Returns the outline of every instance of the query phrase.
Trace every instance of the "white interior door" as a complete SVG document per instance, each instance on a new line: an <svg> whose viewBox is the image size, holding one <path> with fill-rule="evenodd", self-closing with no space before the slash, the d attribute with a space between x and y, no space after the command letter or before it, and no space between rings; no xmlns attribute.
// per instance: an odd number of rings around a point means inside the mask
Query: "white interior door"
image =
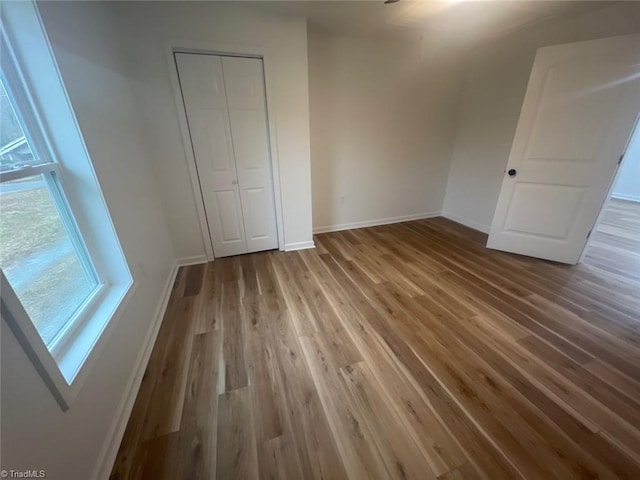
<svg viewBox="0 0 640 480"><path fill-rule="evenodd" d="M213 55L177 53L175 55L194 156L211 239L215 256L221 257L277 248L276 220L270 166L262 61L258 59L222 57Z"/></svg>
<svg viewBox="0 0 640 480"><path fill-rule="evenodd" d="M263 67L262 60L254 58L223 57L222 60L236 164L240 191L247 251L253 252L277 248L277 234L273 186L270 161Z"/></svg>
<svg viewBox="0 0 640 480"><path fill-rule="evenodd" d="M605 200L617 167L634 127L640 108L640 34L541 48L537 52L520 116L495 213L487 247L572 264L577 263L586 244L587 239Z"/></svg>

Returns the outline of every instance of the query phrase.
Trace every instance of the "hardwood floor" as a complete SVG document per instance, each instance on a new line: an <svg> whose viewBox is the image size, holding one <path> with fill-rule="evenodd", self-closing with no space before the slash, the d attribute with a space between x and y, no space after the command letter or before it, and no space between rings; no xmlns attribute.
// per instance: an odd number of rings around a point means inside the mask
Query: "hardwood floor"
<svg viewBox="0 0 640 480"><path fill-rule="evenodd" d="M584 262L593 268L600 269L606 274L627 277L640 281L640 202L633 202L611 198L605 208L604 215L594 234L587 251Z"/></svg>
<svg viewBox="0 0 640 480"><path fill-rule="evenodd" d="M640 289L637 236L618 235L617 224L623 213L613 213L598 233L585 263L575 268L485 249L485 236L441 218L315 236L317 249L289 253L271 252L235 257L181 269L113 470L111 479L274 478L299 479L370 478L505 479L640 478ZM604 252L607 241L615 251L611 257Z"/></svg>

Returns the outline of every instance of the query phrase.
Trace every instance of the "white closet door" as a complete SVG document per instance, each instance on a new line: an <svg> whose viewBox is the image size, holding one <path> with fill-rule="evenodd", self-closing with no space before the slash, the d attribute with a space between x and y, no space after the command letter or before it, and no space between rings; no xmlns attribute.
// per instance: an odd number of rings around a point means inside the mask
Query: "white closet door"
<svg viewBox="0 0 640 480"><path fill-rule="evenodd" d="M278 247L272 176L270 157L262 59L223 56L222 60L235 157L241 197L247 251L252 252L273 249Z"/></svg>
<svg viewBox="0 0 640 480"><path fill-rule="evenodd" d="M261 60L254 59L223 57L211 55L179 53L175 55L189 128L208 225L215 256L221 257L277 248L276 222L271 177L263 77Z"/></svg>

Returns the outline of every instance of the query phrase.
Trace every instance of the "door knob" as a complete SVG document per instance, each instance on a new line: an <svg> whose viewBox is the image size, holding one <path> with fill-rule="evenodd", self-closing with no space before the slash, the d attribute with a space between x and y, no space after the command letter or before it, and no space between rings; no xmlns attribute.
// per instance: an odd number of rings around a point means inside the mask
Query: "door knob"
<svg viewBox="0 0 640 480"><path fill-rule="evenodd" d="M514 177L515 176L517 172L516 169L509 169L508 172L507 172L510 177Z"/></svg>
<svg viewBox="0 0 640 480"><path fill-rule="evenodd" d="M233 181L232 179L232 184L235 185L237 185L238 184L238 180L234 179Z"/></svg>

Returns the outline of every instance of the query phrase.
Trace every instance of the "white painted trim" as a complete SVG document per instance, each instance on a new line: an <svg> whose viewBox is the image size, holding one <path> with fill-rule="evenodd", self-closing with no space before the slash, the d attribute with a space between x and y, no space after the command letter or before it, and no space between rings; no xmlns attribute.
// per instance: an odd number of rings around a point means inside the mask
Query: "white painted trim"
<svg viewBox="0 0 640 480"><path fill-rule="evenodd" d="M176 260L176 263L179 267L184 266L195 265L209 262L206 255L197 255L195 256L183 257Z"/></svg>
<svg viewBox="0 0 640 480"><path fill-rule="evenodd" d="M617 166L612 176L608 190L597 216L589 233L596 231L598 228L605 215L605 211L611 199L613 198L626 199L618 195L613 191L616 186L618 178L621 173L622 167L626 160L625 156L630 144L634 140L634 136L639 134L640 130L640 114L636 119L635 124L623 151L622 160L618 162ZM579 258L577 264L582 263L587 254L589 246L593 238L589 235L587 235Z"/></svg>
<svg viewBox="0 0 640 480"><path fill-rule="evenodd" d="M284 246L284 251L289 252L289 251L293 251L307 249L311 249L315 248L315 245L313 241L307 241L305 242L298 242L286 244Z"/></svg>
<svg viewBox="0 0 640 480"><path fill-rule="evenodd" d="M195 260L207 261L205 256L198 257L188 257L176 260L173 265L165 283L158 305L154 314L152 323L143 344L118 406L117 412L107 434L96 463L93 479L98 480L107 480L110 475L132 410L152 351L169 302L170 296L180 266L203 263Z"/></svg>
<svg viewBox="0 0 640 480"><path fill-rule="evenodd" d="M284 216L282 202L282 192L276 130L276 97L274 86L273 56L270 47L224 44L187 40L172 39L164 42L165 52L169 69L170 81L175 103L183 144L203 241L205 248L207 260L214 260L214 255L212 241L209 233L204 204L200 190L200 186L195 159L191 145L191 140L179 80L177 68L174 58L174 52L228 55L243 55L261 58L263 63L269 144L271 160L271 170L273 186L279 249L286 250L284 231Z"/></svg>
<svg viewBox="0 0 640 480"><path fill-rule="evenodd" d="M489 234L490 230L490 226L481 224L463 217L458 216L454 214L446 212L443 212L442 215L443 217L468 227L486 234Z"/></svg>
<svg viewBox="0 0 640 480"><path fill-rule="evenodd" d="M401 216L384 218L372 220L333 225L320 227L316 227L313 229L313 233L323 233L369 227L391 224L440 216L441 212L437 211L438 212L427 212L416 214Z"/></svg>
<svg viewBox="0 0 640 480"><path fill-rule="evenodd" d="M613 198L627 201L636 202L640 202L640 195L630 195L624 194L614 193L610 196Z"/></svg>

